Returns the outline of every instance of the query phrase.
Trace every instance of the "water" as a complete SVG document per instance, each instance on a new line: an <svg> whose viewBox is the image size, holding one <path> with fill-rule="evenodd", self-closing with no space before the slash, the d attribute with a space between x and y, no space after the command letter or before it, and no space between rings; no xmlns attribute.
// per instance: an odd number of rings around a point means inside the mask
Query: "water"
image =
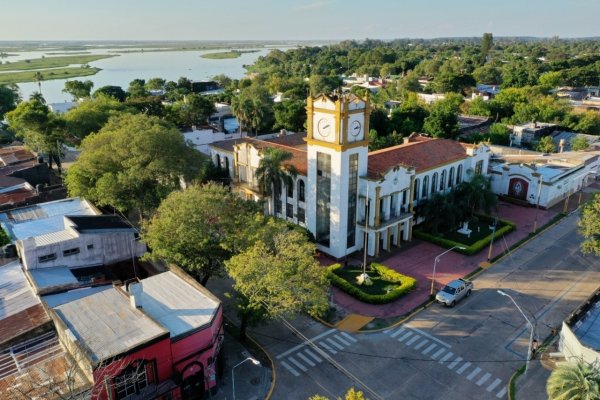
<svg viewBox="0 0 600 400"><path fill-rule="evenodd" d="M176 81L181 77L186 77L195 81L208 80L214 76L224 74L234 79L239 79L245 76L246 71L243 66L253 64L258 57L267 54L272 48L266 48L252 53L242 53L240 57L232 59L206 59L199 56L202 54L227 50L181 51L130 53L124 53L111 58L95 61L88 64L102 69L96 75L70 78L70 80L90 80L95 83L92 91L106 85L112 85L121 86L125 91L131 81L138 78L147 80L156 77ZM42 94L48 103L71 101L71 95L62 92L66 79L42 81ZM19 83L22 97L26 101L32 93L38 91L38 85L34 82L28 83ZM18 56L5 59L12 62L24 59L39 58L48 52L20 52ZM116 49L91 49L91 54L105 54Z"/></svg>

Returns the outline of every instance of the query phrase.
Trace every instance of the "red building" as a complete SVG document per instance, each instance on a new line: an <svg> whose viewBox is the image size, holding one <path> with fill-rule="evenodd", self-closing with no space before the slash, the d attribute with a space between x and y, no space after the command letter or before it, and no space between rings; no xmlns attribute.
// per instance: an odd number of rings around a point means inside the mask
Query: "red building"
<svg viewBox="0 0 600 400"><path fill-rule="evenodd" d="M51 309L61 341L91 383L91 398L98 399L202 399L207 391L216 387L218 370L220 365L219 352L223 336L222 323L222 308L219 300L203 287L186 275L176 270L171 270L130 284L125 287L107 287L88 296L58 305Z"/></svg>

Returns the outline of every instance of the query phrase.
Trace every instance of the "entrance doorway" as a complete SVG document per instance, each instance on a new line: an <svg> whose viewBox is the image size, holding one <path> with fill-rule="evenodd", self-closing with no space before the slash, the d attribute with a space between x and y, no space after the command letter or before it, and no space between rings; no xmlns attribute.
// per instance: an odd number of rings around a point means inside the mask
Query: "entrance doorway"
<svg viewBox="0 0 600 400"><path fill-rule="evenodd" d="M191 369L197 371L183 379L181 387L183 400L200 400L204 399L205 387L204 376L204 372L202 364L194 362L186 367L184 370L184 376L187 369L188 370Z"/></svg>

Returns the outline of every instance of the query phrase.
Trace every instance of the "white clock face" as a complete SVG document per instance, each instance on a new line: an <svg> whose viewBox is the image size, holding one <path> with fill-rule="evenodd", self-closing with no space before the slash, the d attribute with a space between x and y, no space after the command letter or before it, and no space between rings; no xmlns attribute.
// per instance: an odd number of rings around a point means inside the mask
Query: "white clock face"
<svg viewBox="0 0 600 400"><path fill-rule="evenodd" d="M355 120L356 121L353 121L351 125L350 132L353 136L357 136L361 133L362 129L361 123L359 121Z"/></svg>
<svg viewBox="0 0 600 400"><path fill-rule="evenodd" d="M317 126L317 130L319 134L323 137L328 137L331 133L332 129L332 125L330 121L326 118L322 118L318 121Z"/></svg>

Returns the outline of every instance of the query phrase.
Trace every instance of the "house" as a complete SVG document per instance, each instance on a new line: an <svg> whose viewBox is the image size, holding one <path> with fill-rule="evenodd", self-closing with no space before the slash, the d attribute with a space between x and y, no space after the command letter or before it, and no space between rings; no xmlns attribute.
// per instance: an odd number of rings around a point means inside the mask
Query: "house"
<svg viewBox="0 0 600 400"><path fill-rule="evenodd" d="M215 142L232 139L237 139L242 137L242 133L229 133L221 131L216 131L212 129L194 129L192 132L183 132L184 139L188 142L198 151L209 156L211 154L209 145Z"/></svg>
<svg viewBox="0 0 600 400"><path fill-rule="evenodd" d="M579 362L583 362L587 364L596 364L600 359L600 290L597 290L578 307L563 321L558 346L559 351L566 361L575 363Z"/></svg>
<svg viewBox="0 0 600 400"><path fill-rule="evenodd" d="M430 105L436 102L437 101L442 100L447 96L444 94L435 93L433 94L421 93L417 93L418 98L425 103L429 105Z"/></svg>
<svg viewBox="0 0 600 400"><path fill-rule="evenodd" d="M492 100L500 91L499 85L495 85L477 84L475 88L472 93L472 100L478 97L486 101Z"/></svg>
<svg viewBox="0 0 600 400"><path fill-rule="evenodd" d="M304 226L315 235L318 249L338 259L364 248L366 234L369 255L376 255L411 239L414 222L414 208L437 192L445 192L468 178L468 172L487 174L489 150L485 145L474 146L446 139L434 139L421 135L414 134L401 145L369 153L367 136L370 110L368 100L351 94L336 96L322 95L308 98L308 132L284 135L270 138L242 138L210 144L213 162L219 165L228 164L233 183L231 188L246 198L257 200L262 198L258 185L256 173L265 148L276 148L289 153L293 156L287 163L299 172L292 184L270 198L268 202L268 212L293 223Z"/></svg>
<svg viewBox="0 0 600 400"><path fill-rule="evenodd" d="M555 124L551 123L545 123L533 121L533 122L512 127L511 144L517 146L529 145L534 143L543 137L549 135L559 127Z"/></svg>

